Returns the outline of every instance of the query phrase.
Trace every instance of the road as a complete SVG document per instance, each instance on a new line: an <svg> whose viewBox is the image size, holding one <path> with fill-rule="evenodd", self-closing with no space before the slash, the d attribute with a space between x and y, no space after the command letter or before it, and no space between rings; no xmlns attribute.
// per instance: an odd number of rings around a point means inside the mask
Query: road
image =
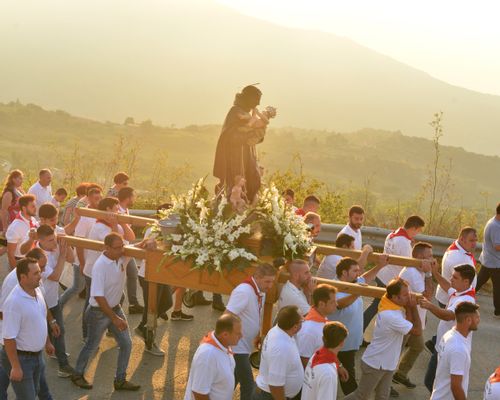
<svg viewBox="0 0 500 400"><path fill-rule="evenodd" d="M158 341L166 352L166 357L156 357L144 352L144 342L137 336L132 334L133 348L128 371L128 378L134 382L141 384L141 391L132 393L115 392L113 388L113 380L118 352L116 344L113 338L104 337L97 354L86 372L86 377L95 387L89 391L78 388L72 384L70 380L57 377L57 361L52 359L47 359L47 377L50 388L55 400L75 400L79 399L94 400L114 399L119 400L137 399L172 400L183 399L185 386L187 381L189 364L202 336L213 327L216 319L220 312L214 311L209 305L188 310L196 316L194 322L168 321L160 320L157 332ZM490 296L478 295L478 301L481 306L481 324L473 339L472 367L470 377L469 400L481 400L486 379L500 363L500 346L498 339L500 320L494 318ZM84 300L73 298L64 309L66 329L66 339L67 351L71 354L70 362L73 367L82 345L81 338L81 314ZM400 393L400 399L409 400L429 399L429 394L423 384L423 379L430 354L423 352L409 376L418 386L413 391L398 385L394 386ZM431 316L425 334L426 339L430 338L435 331L437 320ZM132 315L127 317L132 331L140 319L140 315ZM4 255L1 259L1 279L6 275L6 260ZM9 398L14 398L13 392L9 388ZM234 399L239 399L239 395L235 393ZM339 400L344 397L339 393Z"/></svg>

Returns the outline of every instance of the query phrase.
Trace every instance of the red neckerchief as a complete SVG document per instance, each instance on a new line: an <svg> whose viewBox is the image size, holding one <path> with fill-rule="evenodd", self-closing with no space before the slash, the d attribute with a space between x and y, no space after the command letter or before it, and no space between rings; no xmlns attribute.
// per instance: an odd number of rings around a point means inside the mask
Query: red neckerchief
<svg viewBox="0 0 500 400"><path fill-rule="evenodd" d="M390 233L389 238L391 239L395 237L404 237L411 241L411 239L408 235L407 231L404 228L400 227L395 231Z"/></svg>
<svg viewBox="0 0 500 400"><path fill-rule="evenodd" d="M472 260L474 266L476 266L477 262L473 254L473 253L465 251L466 250L458 246L456 241L454 241L449 247L447 250L448 251L464 251L466 255L470 257Z"/></svg>
<svg viewBox="0 0 500 400"><path fill-rule="evenodd" d="M201 341L200 344L209 344L219 349L228 354L233 354L231 348L225 348L217 343L214 339L213 337L214 333L214 331L213 331L206 334Z"/></svg>
<svg viewBox="0 0 500 400"><path fill-rule="evenodd" d="M448 305L452 297L456 297L469 296L474 298L475 300L476 298L476 293L475 288L470 287L468 291L460 294L457 294L457 292L455 292L450 296L450 300L448 301Z"/></svg>
<svg viewBox="0 0 500 400"><path fill-rule="evenodd" d="M305 212L302 208L298 208L295 212L295 214L301 216L305 216L306 213Z"/></svg>
<svg viewBox="0 0 500 400"><path fill-rule="evenodd" d="M110 225L107 221L106 221L102 219L96 219L96 223L100 223L105 225L111 229L112 229L111 223Z"/></svg>
<svg viewBox="0 0 500 400"><path fill-rule="evenodd" d="M246 284L247 284L251 286L254 292L257 297L259 310L259 316L261 311L262 305L262 298L261 294L254 281L252 277L248 277L241 283Z"/></svg>
<svg viewBox="0 0 500 400"><path fill-rule="evenodd" d="M37 228L36 224L33 222L31 217L29 217L29 227L30 229ZM15 219L20 220L24 222L26 222L26 221L23 217L20 211L16 216Z"/></svg>
<svg viewBox="0 0 500 400"><path fill-rule="evenodd" d="M500 382L500 367L498 367L495 371L493 375L489 378L489 381L491 384Z"/></svg>
<svg viewBox="0 0 500 400"><path fill-rule="evenodd" d="M314 307L311 307L310 310L305 317L305 320L308 321L312 321L316 322L325 323L328 321L327 318L323 317Z"/></svg>
<svg viewBox="0 0 500 400"><path fill-rule="evenodd" d="M338 371L339 367L339 361L336 355L326 348L322 347L314 353L313 358L311 364L311 368L313 368L317 365L324 364L330 364L335 363Z"/></svg>

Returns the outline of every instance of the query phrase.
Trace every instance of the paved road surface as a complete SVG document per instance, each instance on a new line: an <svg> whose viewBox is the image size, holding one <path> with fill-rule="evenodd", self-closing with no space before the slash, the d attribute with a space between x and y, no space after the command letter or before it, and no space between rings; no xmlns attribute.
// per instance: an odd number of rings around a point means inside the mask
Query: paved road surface
<svg viewBox="0 0 500 400"><path fill-rule="evenodd" d="M113 392L113 380L118 352L115 341L111 338L104 337L98 353L89 367L86 376L95 386L90 392L76 387L68 379L57 378L57 362L52 359L47 359L47 378L55 400L100 399L111 399L120 400L137 399L172 400L183 399L188 373L188 367L200 339L214 324L219 312L212 310L210 306L191 309L196 318L194 322L159 322L158 335L161 346L168 354L163 358L155 357L143 352L144 344L140 338L133 335L133 349L128 371L129 379L142 385L141 391L133 393ZM479 331L474 336L471 374L469 389L469 400L481 399L486 378L500 363L500 352L499 333L500 321L492 317L491 297L481 295L478 302L481 306L482 320ZM81 315L83 300L76 298L69 302L64 311L65 317L67 351L71 354L70 361L73 367L81 346ZM416 389L408 390L399 385L394 385L400 393L400 399L409 400L429 399L429 394L423 384L423 378L430 355L424 351L409 377L418 385ZM431 316L425 334L426 339L431 337L436 328L436 319ZM141 316L133 315L129 317L129 326L133 329L139 322ZM5 255L1 260L1 279L6 275ZM14 398L13 392L9 391L9 398ZM235 394L234 399L239 399L239 395ZM344 397L339 393L339 399Z"/></svg>

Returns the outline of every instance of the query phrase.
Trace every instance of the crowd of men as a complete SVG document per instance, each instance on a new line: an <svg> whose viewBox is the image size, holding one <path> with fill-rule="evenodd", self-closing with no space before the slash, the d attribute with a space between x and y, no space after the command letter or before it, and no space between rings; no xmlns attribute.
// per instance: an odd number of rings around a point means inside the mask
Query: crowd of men
<svg viewBox="0 0 500 400"><path fill-rule="evenodd" d="M382 254L372 266L366 261L374 249L363 243L361 230L366 212L360 205L350 207L348 223L337 236L335 247L359 250L357 258L329 255L320 260L315 255L308 260L295 259L285 263L290 278L280 289L274 326L261 338L263 309L267 292L276 285L277 269L271 264L258 264L253 275L234 288L225 307L220 297L215 297L216 309L223 311L213 330L203 337L191 363L184 400L231 400L238 385L241 400L336 399L338 383L347 400L386 399L399 396L396 384L415 389L409 373L426 347L431 353L424 382L433 400L467 398L473 332L481 323L475 294L490 278L493 283L493 300L496 317L500 312L500 204L485 228L480 270L473 255L479 236L473 227L464 227L444 255L440 266L433 257L431 243L415 240L426 224L420 216L409 216L405 223L387 236ZM37 182L25 194L22 188L23 174L17 169L9 174L2 194L1 221L7 244L1 251L6 254L10 271L2 283L0 298L1 341L0 360L0 400L7 398L7 388L11 385L18 399L53 399L45 375L44 351L58 361L58 377L68 378L81 389L93 389L85 377L86 368L104 335L114 337L119 348L114 385L115 390L136 391L140 386L128 380L126 374L132 347L131 333L123 306L126 291L129 314L142 314L142 320L133 332L146 340L145 324L147 315L148 283L144 278L145 264L124 256L124 246L129 243L142 248L154 245L154 237L149 230L143 240L137 240L131 226L118 220L115 214L127 214L135 199L135 191L128 186L129 176L123 172L115 175L113 185L104 196L102 187L95 183L81 183L76 189L74 197L65 202L68 192L61 188L52 194L50 169L42 169ZM70 365L66 351L63 308L70 298L83 294L82 327L82 347L74 366ZM168 319L167 310L174 307L169 319L175 321L193 321L193 316L182 312L183 290L160 285L157 298L157 318ZM360 295L339 292L331 285L316 283L315 276L350 283L369 284L373 282L385 292L381 298L375 298L365 310ZM312 195L305 198L302 208L295 208L293 190L283 192L284 200L310 225L310 234L314 239L321 231L320 200ZM104 252L69 247L64 235L72 235L104 242ZM500 399L500 367L487 380L484 399ZM434 338L424 343L423 337L429 312L440 320ZM391 255L421 259L418 267L403 267L389 263ZM82 216L75 210L81 206L108 212L103 220ZM72 266L73 283L61 293L59 285L67 264ZM257 349L260 353L259 371L255 380L251 359ZM154 343L144 348L152 356L164 356L165 352ZM369 343L364 340L364 332L375 317L373 335ZM140 305L137 295L137 281L142 287L144 307ZM366 347L358 366L356 356L362 347Z"/></svg>

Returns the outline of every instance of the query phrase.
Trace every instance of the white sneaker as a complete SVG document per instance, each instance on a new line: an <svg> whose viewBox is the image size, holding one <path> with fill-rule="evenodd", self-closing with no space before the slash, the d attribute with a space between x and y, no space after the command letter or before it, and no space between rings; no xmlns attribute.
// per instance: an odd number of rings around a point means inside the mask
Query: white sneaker
<svg viewBox="0 0 500 400"><path fill-rule="evenodd" d="M145 348L145 352L146 352L152 355L162 357L165 355L165 352L161 349L158 347L156 343L153 343L151 349Z"/></svg>

